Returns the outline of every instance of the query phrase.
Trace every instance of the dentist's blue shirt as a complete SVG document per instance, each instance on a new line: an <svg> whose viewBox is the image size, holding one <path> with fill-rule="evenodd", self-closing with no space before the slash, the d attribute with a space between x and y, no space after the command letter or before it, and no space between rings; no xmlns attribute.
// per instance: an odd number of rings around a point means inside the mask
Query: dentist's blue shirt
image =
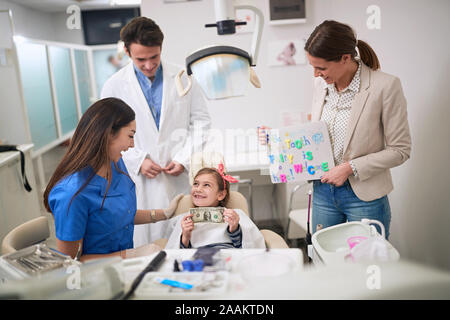
<svg viewBox="0 0 450 320"><path fill-rule="evenodd" d="M163 89L163 78L162 65L159 66L156 72L153 82L146 76L133 64L134 70L139 83L147 102L157 127L159 131L162 101Z"/></svg>
<svg viewBox="0 0 450 320"><path fill-rule="evenodd" d="M83 239L83 247L82 254L105 254L127 249L133 248L134 217L137 211L135 185L128 175L124 162L121 158L117 163L118 171L111 161L112 180L104 201L103 207L100 211L108 181L102 177L95 175L86 187L71 201L73 196L85 182L93 170L89 167L64 178L53 187L49 195L49 205L54 216L55 220L56 237L60 240L67 241L75 241Z"/></svg>

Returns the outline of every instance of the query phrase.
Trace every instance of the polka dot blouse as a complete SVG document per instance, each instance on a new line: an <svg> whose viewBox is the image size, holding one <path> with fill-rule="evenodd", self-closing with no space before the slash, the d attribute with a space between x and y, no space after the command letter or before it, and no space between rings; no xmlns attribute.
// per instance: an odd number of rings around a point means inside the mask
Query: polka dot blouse
<svg viewBox="0 0 450 320"><path fill-rule="evenodd" d="M345 135L351 112L351 107L356 93L359 92L360 86L360 80L361 62L359 62L359 67L349 86L340 92L337 91L334 83L327 85L327 94L325 98L325 103L322 114L321 120L326 122L332 146L335 163L336 166L343 163L343 152Z"/></svg>

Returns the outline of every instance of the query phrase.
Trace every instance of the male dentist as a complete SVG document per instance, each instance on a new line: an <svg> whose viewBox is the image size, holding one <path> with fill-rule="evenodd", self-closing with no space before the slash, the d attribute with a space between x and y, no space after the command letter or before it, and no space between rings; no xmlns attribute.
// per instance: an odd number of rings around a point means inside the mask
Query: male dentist
<svg viewBox="0 0 450 320"><path fill-rule="evenodd" d="M125 51L132 61L109 78L102 89L101 98L112 97L120 98L133 108L136 114L136 122L135 147L122 154L123 158L131 177L136 184L137 206L142 209L161 208L168 207L170 200L180 193L188 193L190 189L188 174L191 154L203 146L205 136L192 133L200 127L206 132L210 127L210 117L206 107L206 101L199 87L193 82L193 87L186 96L179 97L175 86L174 77L181 68L161 60L161 52L164 35L157 24L151 19L144 17L136 17L121 29L120 36L125 46ZM168 220L155 223L135 226L134 242L135 248L162 238L167 238Z"/></svg>

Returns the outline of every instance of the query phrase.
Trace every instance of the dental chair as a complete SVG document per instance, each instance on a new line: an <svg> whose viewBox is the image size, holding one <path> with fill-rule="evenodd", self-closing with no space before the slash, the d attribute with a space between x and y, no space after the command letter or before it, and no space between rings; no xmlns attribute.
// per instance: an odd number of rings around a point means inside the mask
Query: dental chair
<svg viewBox="0 0 450 320"><path fill-rule="evenodd" d="M265 242L267 248L289 248L287 244L281 236L271 230L263 229L265 230L260 230L264 238ZM249 214L247 201L245 197L240 193L235 191L230 191L230 196L227 205L228 208L240 209L248 216ZM194 207L190 195L185 195L179 202L176 210L173 217L188 212L190 208ZM159 239L153 243L156 244L163 248L164 248L167 243L167 239Z"/></svg>
<svg viewBox="0 0 450 320"><path fill-rule="evenodd" d="M26 222L18 226L9 232L4 238L2 242L2 255L14 252L32 245L43 242L50 237L50 232L48 222L48 218L45 216L41 216Z"/></svg>

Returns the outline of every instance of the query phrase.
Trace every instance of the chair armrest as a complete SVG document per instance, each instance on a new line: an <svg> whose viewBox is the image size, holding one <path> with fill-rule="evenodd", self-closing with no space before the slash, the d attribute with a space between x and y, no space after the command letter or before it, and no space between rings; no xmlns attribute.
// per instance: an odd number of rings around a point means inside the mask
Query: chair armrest
<svg viewBox="0 0 450 320"><path fill-rule="evenodd" d="M22 224L18 226L12 230L3 238L2 245L2 255L16 251L43 241L47 239L50 235L48 220L47 216L40 216Z"/></svg>
<svg viewBox="0 0 450 320"><path fill-rule="evenodd" d="M163 250L167 244L168 240L169 239L161 238L159 239L154 241L153 244L160 246Z"/></svg>
<svg viewBox="0 0 450 320"><path fill-rule="evenodd" d="M269 248L289 248L288 246L282 237L276 233L270 230L264 229L265 230L260 230L260 231L263 235L266 245Z"/></svg>

